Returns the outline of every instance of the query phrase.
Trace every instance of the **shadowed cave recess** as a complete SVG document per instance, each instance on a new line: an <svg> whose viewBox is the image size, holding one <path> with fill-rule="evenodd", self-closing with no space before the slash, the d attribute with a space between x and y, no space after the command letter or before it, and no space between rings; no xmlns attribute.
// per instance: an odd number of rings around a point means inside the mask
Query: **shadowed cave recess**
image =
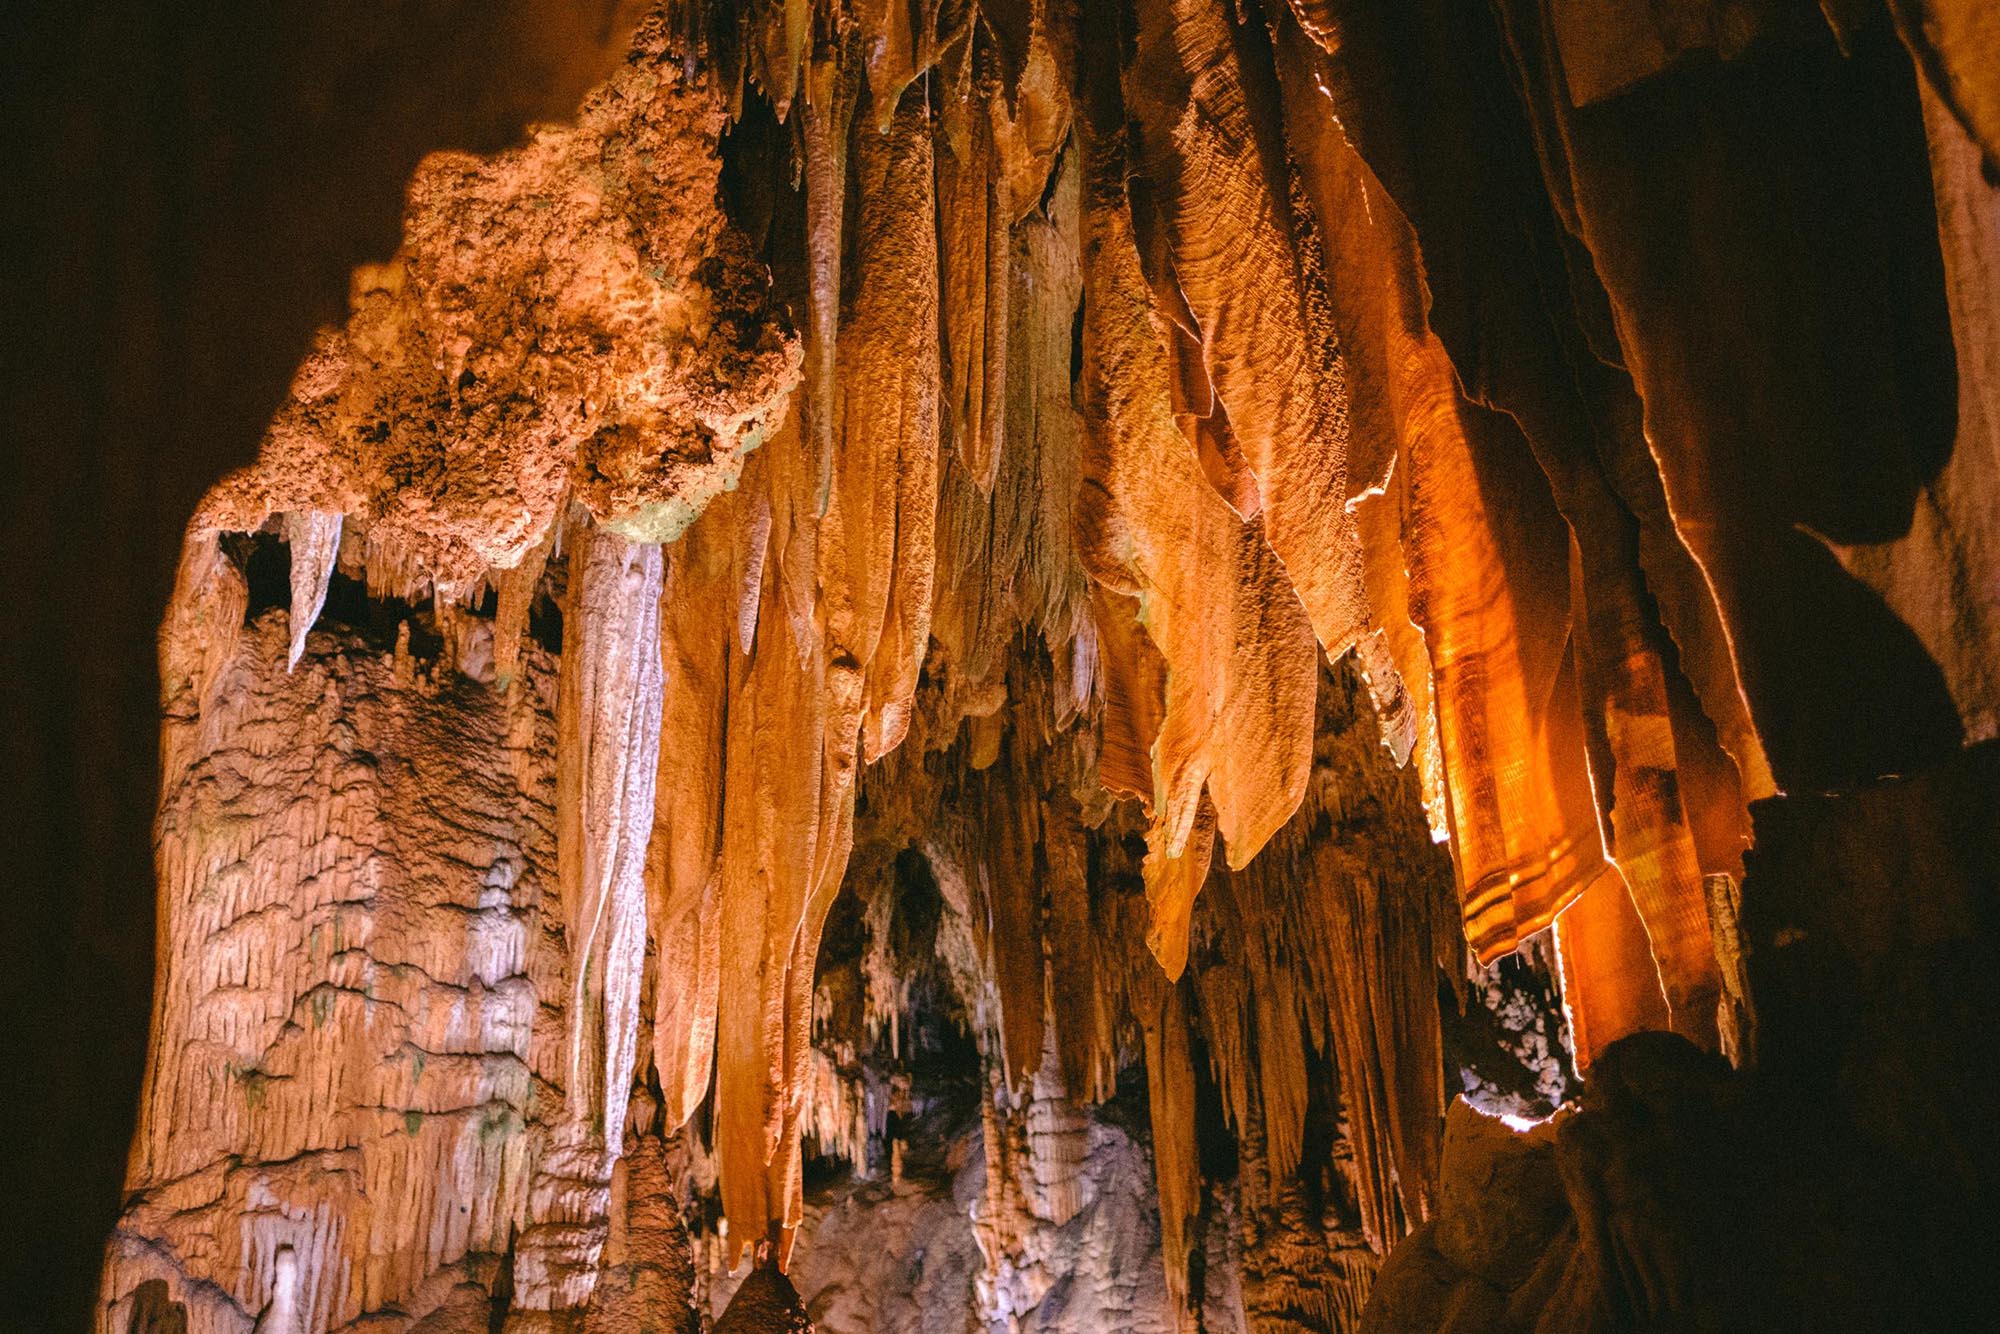
<svg viewBox="0 0 2000 1334"><path fill-rule="evenodd" d="M136 1131L94 1310L104 1334L546 1331L1279 1331L1948 1329L1997 1300L2000 1050L2000 19L1983 0L741 0L646 12L579 108L492 152L434 151L409 177L398 245L352 271L346 312L314 334L250 463L213 481L187 525L159 640L158 967Z"/></svg>

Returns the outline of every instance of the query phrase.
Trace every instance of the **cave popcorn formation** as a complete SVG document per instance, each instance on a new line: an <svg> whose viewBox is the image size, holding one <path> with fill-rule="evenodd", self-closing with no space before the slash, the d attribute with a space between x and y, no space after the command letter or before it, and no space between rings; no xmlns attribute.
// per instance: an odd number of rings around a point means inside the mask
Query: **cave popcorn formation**
<svg viewBox="0 0 2000 1334"><path fill-rule="evenodd" d="M1705 1091L1785 1031L1754 1020L1744 958L1751 803L1923 772L1939 808L1974 812L2000 713L1994 79L1964 6L1910 4L1836 32L1760 4L1659 28L1562 0L1386 6L1351 0L758 2L668 6L574 119L495 156L433 155L411 181L401 249L355 276L347 323L320 335L252 466L219 482L190 523L162 645L161 972L139 1131L103 1282L103 1329L278 1330L692 1327L785 1328L811 1302L826 1329L967 1318L1014 1328L1403 1328L1453 1308L1498 1327L1616 1327L1709 1300L1662 1240L1605 1222L1634 1203L1573 1164L1623 1163L1658 1069ZM1751 873L1803 882L1845 818L1793 803L1759 815ZM1479 1173L1514 1184L1512 1251L1482 1224ZM890 1281L879 1267L929 1237L933 1278ZM1584 1104L1524 1129L1479 1111L1549 1113L1581 1072ZM1903 830L1891 788L1852 827ZM1887 182L1921 199L1914 213L1870 203ZM808 1175L837 1159L852 1179L808 1194Z"/></svg>

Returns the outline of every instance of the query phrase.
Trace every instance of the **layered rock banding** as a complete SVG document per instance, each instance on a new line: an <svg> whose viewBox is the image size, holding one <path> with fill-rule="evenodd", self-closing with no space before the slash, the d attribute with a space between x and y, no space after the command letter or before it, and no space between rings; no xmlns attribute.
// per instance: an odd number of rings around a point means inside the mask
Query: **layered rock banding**
<svg viewBox="0 0 2000 1334"><path fill-rule="evenodd" d="M1779 967L1800 859L1843 876L1842 819L1902 829L1952 889L1919 943L1950 960L1991 953L1983 898L1994 720L1994 192L1983 57L1953 7L1621 26L1565 0L1395 6L1337 0L766 2L664 9L575 118L497 156L437 155L413 178L400 251L356 275L347 323L320 335L251 467L219 481L192 518L162 639L161 974L141 1120L98 1313L103 1329L657 1328L914 1327L947 1311L1012 1328L1349 1329L1369 1321L1621 1324L1726 1309L1729 1292L1685 1275L1722 1253L1651 1194L1664 1157L1762 1141L1823 974ZM1976 1143L1934 1161L1893 1115L1847 1089L1855 1124L1977 1203L1993 1176ZM938 1228L938 1263L892 1292L850 1235L897 1247ZM1582 1107L1518 1143L1452 1094L1539 1116L1584 1075ZM1880 916L1857 901L1853 968L1899 995ZM1869 796L1884 776L1942 767L1946 777ZM1739 1095L1720 1052L1771 1069ZM1857 862L1848 877L1870 904L1889 876ZM1865 790L1819 822L1808 794ZM1886 1060L1864 1023L1847 1058Z"/></svg>

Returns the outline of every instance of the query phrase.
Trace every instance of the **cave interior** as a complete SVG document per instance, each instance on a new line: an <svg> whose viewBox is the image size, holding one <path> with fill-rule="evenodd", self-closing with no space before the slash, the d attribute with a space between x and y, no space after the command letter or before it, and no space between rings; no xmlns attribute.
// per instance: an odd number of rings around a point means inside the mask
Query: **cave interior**
<svg viewBox="0 0 2000 1334"><path fill-rule="evenodd" d="M7 574L9 778L34 791L17 912L51 948L16 976L41 1158L18 1191L43 1236L16 1246L22 1326L122 1334L523 1331L1543 1331L1977 1328L2000 1295L2000 498L2000 9L1980 0L736 0L400 7L351 2L311 19L160 18L88 80L71 64L14 92L68 184L17 255L49 310L16 422L74 470L11 479L8 513L47 571Z"/></svg>

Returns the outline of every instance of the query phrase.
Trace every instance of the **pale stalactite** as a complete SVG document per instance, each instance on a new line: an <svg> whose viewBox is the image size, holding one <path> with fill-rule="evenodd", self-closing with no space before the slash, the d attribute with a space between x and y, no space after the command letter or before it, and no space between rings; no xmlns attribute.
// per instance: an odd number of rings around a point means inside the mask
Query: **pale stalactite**
<svg viewBox="0 0 2000 1334"><path fill-rule="evenodd" d="M556 840L568 970L563 1114L551 1130L551 1147L531 1190L528 1225L515 1248L514 1307L516 1313L574 1309L586 1303L595 1282L614 1166L622 1145L637 1048L640 988L646 936L644 865L652 825L661 723L659 607L662 563L659 548L608 532L577 529L569 539L569 589L557 708Z"/></svg>
<svg viewBox="0 0 2000 1334"><path fill-rule="evenodd" d="M600 1138L620 1135L633 1069L640 967L644 946L643 864L653 817L661 722L661 678L658 652L661 550L607 533L578 533L571 545L571 595L566 622L567 647L559 689L558 839L574 981L570 1006L570 1107L590 1117Z"/></svg>
<svg viewBox="0 0 2000 1334"><path fill-rule="evenodd" d="M291 559L291 599L288 615L290 640L287 664L289 670L295 669L304 652L307 635L323 608L340 546L341 514L312 511L285 514L283 528Z"/></svg>

